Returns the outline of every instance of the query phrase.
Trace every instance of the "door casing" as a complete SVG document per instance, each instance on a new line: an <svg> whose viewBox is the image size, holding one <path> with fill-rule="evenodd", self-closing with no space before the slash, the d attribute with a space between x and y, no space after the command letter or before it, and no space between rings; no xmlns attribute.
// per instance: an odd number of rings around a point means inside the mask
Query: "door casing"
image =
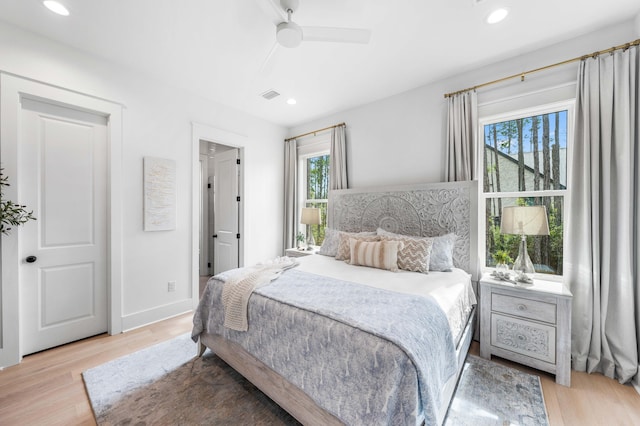
<svg viewBox="0 0 640 426"><path fill-rule="evenodd" d="M245 171L244 162L244 149L248 137L192 121L192 214L191 219L192 229L191 277L193 309L196 309L199 301L199 270L200 256L199 252L200 230L200 192L202 191L200 177L200 140L228 146L239 150L238 156L241 162L239 182L239 194L241 198L239 206L239 231L240 235L239 244L239 267L244 266L244 229L244 175Z"/></svg>
<svg viewBox="0 0 640 426"><path fill-rule="evenodd" d="M78 109L105 116L107 120L107 221L108 225L107 240L107 274L108 330L109 334L122 333L122 242L123 238L122 201L123 186L122 177L122 113L123 105L33 80L6 73L0 73L0 156L5 174L13 178L12 185L7 188L4 195L8 199L17 200L20 183L17 179L18 158L20 134L20 124L21 99L28 98L74 109ZM14 232L1 237L0 244L2 266L0 288L1 309L0 344L0 368L20 363L22 355L20 340L19 253L20 244L18 232Z"/></svg>

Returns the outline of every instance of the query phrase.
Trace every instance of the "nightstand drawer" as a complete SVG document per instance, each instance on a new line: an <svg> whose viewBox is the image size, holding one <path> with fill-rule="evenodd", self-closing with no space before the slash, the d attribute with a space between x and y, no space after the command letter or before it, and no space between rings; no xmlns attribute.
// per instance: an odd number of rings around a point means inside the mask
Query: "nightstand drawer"
<svg viewBox="0 0 640 426"><path fill-rule="evenodd" d="M527 299L496 293L491 293L491 310L519 317L531 319L546 322L552 324L556 324L556 305L554 304Z"/></svg>
<svg viewBox="0 0 640 426"><path fill-rule="evenodd" d="M503 315L491 313L491 345L500 348L543 361L554 364L556 360L556 332L555 327L534 323Z"/></svg>

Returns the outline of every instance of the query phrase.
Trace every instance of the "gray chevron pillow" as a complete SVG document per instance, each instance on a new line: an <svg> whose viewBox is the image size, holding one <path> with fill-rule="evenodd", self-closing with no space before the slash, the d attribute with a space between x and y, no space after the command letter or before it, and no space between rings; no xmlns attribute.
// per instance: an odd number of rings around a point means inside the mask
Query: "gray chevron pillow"
<svg viewBox="0 0 640 426"><path fill-rule="evenodd" d="M377 228L377 234L380 236L385 236L394 239L398 237L407 237L411 238L432 240L432 247L430 253L428 271L434 271L451 272L454 267L453 258L453 253L457 237L453 232L442 236L430 237L404 236L406 235L392 233L381 228Z"/></svg>
<svg viewBox="0 0 640 426"><path fill-rule="evenodd" d="M430 238L414 237L390 233L385 231L379 235L382 241L401 241L403 246L398 253L398 267L404 270L425 273L429 273L430 257L432 248L433 240Z"/></svg>

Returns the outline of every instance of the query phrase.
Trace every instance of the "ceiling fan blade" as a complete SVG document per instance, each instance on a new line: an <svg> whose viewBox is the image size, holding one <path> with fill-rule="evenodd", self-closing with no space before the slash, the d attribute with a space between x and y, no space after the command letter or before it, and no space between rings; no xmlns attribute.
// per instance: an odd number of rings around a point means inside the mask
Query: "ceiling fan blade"
<svg viewBox="0 0 640 426"><path fill-rule="evenodd" d="M280 5L279 0L255 0L259 7L264 13L272 22L274 25L278 25L279 23L287 21L287 15Z"/></svg>
<svg viewBox="0 0 640 426"><path fill-rule="evenodd" d="M371 30L367 29L346 28L326 27L302 27L304 41L314 41L333 42L352 43L365 44L369 43L371 36Z"/></svg>
<svg viewBox="0 0 640 426"><path fill-rule="evenodd" d="M274 59L279 47L279 43L275 42L267 55L261 65L259 71L260 74L266 76L270 75L274 65L275 61Z"/></svg>

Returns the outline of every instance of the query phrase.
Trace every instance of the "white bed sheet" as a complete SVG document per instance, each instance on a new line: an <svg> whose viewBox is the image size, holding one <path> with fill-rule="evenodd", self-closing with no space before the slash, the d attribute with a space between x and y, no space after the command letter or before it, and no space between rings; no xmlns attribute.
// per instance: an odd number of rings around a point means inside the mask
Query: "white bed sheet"
<svg viewBox="0 0 640 426"><path fill-rule="evenodd" d="M316 255L296 258L299 262L298 270L393 291L422 296L430 296L434 298L446 314L452 333L454 343L457 343L467 321L469 313L477 302L471 282L471 275L463 270L455 268L450 272L444 272L432 271L426 274L401 270L394 272L361 266L355 266L328 256Z"/></svg>

